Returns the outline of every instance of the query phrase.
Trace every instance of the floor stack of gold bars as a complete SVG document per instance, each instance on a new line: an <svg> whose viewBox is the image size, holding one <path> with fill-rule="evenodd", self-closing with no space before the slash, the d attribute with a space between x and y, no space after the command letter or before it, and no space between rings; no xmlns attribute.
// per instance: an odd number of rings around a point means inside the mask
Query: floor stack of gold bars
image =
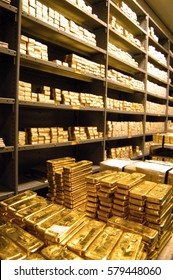
<svg viewBox="0 0 173 280"><path fill-rule="evenodd" d="M137 184L130 188L129 205L134 203L130 200L136 192L137 196L133 198L140 201L145 200L145 223L140 223L117 216L113 215L108 218L106 222L88 217L84 209L70 209L62 205L54 203L40 196L35 192L29 190L0 202L0 241L1 245L0 250L0 259L36 259L79 260L81 259L100 260L106 259L111 260L124 260L157 259L158 255L172 235L172 224L171 220L172 204L172 186L156 184L145 188L139 180L139 174L134 174L133 180L127 180L128 177L120 179L123 172L118 172L112 176L117 176L116 183L123 180L132 186L134 180ZM103 173L102 174L89 175L91 182L90 188L96 189L99 180L103 182L109 177L104 177ZM108 194L111 193L115 186L108 185ZM154 203L157 209L148 213L148 209L152 209ZM140 196L141 188L144 188L144 195ZM106 187L100 183L99 191L103 191L102 186ZM72 171L73 163L67 171ZM138 218L138 211L134 210L136 215ZM144 186L150 185L145 182ZM109 204L107 208L111 208Z"/></svg>

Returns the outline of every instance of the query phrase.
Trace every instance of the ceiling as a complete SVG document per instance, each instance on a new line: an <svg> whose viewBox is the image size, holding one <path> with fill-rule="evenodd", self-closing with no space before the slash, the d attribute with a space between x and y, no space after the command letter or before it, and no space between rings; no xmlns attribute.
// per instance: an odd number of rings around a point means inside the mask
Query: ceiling
<svg viewBox="0 0 173 280"><path fill-rule="evenodd" d="M153 11L160 19L163 23L169 30L172 34L173 36L173 0L144 0Z"/></svg>

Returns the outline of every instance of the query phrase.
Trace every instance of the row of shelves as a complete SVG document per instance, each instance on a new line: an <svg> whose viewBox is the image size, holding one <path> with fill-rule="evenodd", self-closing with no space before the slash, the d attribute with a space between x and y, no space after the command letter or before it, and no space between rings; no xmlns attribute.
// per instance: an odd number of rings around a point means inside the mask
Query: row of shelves
<svg viewBox="0 0 173 280"><path fill-rule="evenodd" d="M124 0L129 8L128 13L120 0L98 0L78 1L74 0L52 1L43 0L37 1L22 1L10 0L10 5L0 0L0 62L3 66L0 71L0 135L7 146L0 149L0 200L22 190L47 188L47 182L33 178L29 174L31 169L38 165L46 165L46 160L58 157L71 156L77 160L86 159L93 161L94 167L94 173L98 168L99 164L104 158L107 149L129 145L138 146L142 152L140 158L144 159L149 154L145 152L145 144L151 142L153 133L166 131L166 123L173 118L172 113L168 109L173 106L172 98L173 92L173 86L169 79L173 79L173 43L135 0ZM62 127L66 129L78 126L94 126L103 134L102 138L49 143L19 145L19 132L34 128ZM103 106L95 106L81 105L79 100L75 103L76 96L83 93L94 96L101 99ZM116 127L116 122L120 125L123 121L127 130L128 122L134 122L134 129L138 122L143 129L138 133L120 133ZM161 53L166 59L166 64L157 61L154 56L149 53L149 46L154 47L157 54ZM147 108L147 102L153 103L156 108L165 107L165 113L159 109L150 113ZM64 92L75 93L67 103L61 99ZM160 70L159 75L153 75L148 68L149 63ZM57 89L61 96L59 103L52 94L52 89ZM29 83L30 87L26 87L26 91L20 86L20 82ZM44 60L38 57L44 46ZM167 74L166 81L160 76L162 72ZM136 105L141 111L129 109ZM9 47L2 47L1 42L7 43ZM48 92L44 93L44 87L49 88ZM36 100L42 100L45 95L45 102ZM29 99L24 101L25 95ZM109 121L109 135L107 128ZM79 29L80 36L76 33ZM149 122L153 123L150 128ZM31 100L32 95L35 101Z"/></svg>

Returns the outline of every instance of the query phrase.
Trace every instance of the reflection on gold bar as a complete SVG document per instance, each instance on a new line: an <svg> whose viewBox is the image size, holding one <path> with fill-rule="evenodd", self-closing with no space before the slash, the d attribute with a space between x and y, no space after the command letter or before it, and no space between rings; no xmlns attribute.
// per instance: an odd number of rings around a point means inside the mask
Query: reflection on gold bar
<svg viewBox="0 0 173 280"><path fill-rule="evenodd" d="M0 204L5 208L3 209L7 211L7 207L10 205L18 203L20 201L25 200L29 198L34 197L38 194L30 190L29 190L27 191L26 191L14 196L2 201L1 203L0 201Z"/></svg>
<svg viewBox="0 0 173 280"><path fill-rule="evenodd" d="M103 171L89 175L86 177L87 184L88 183L90 183L95 184L102 180L104 178L112 174L113 173L117 174L116 173L118 172L113 172L110 170L106 170L104 171Z"/></svg>
<svg viewBox="0 0 173 280"><path fill-rule="evenodd" d="M67 165L63 167L65 172L73 172L78 171L82 169L87 167L91 167L93 163L91 161L83 160L81 161Z"/></svg>
<svg viewBox="0 0 173 280"><path fill-rule="evenodd" d="M26 257L26 253L18 246L11 240L6 236L5 236L0 233L0 259L3 260L16 260L25 259Z"/></svg>
<svg viewBox="0 0 173 280"><path fill-rule="evenodd" d="M118 179L117 186L127 190L129 189L144 179L145 175L145 174L135 172L131 174L130 173L128 177L123 178L119 180Z"/></svg>
<svg viewBox="0 0 173 280"><path fill-rule="evenodd" d="M72 252L66 248L65 248L62 246L57 244L55 245L51 245L43 249L42 249L41 253L46 259L51 260L83 260L82 258L77 255L73 252Z"/></svg>
<svg viewBox="0 0 173 280"><path fill-rule="evenodd" d="M28 254L32 253L36 251L43 246L44 243L37 238L15 224L12 224L8 223L2 228L1 229L2 234L6 236L22 248Z"/></svg>
<svg viewBox="0 0 173 280"><path fill-rule="evenodd" d="M105 223L103 222L98 221L94 220L92 220L87 224L75 235L72 238L67 244L67 247L73 251L77 252L80 256L81 255L86 251L89 246L103 229L105 227Z"/></svg>
<svg viewBox="0 0 173 280"><path fill-rule="evenodd" d="M28 216L44 209L49 206L50 206L51 202L50 202L46 200L45 201L39 202L35 204L31 205L31 206L21 210L15 213L15 217L23 220L24 218Z"/></svg>
<svg viewBox="0 0 173 280"><path fill-rule="evenodd" d="M129 173L123 172L120 171L120 172L113 171L115 172L111 173L113 174L101 180L100 184L108 187L112 187L116 185L117 181L119 181L121 178L122 180L129 177L130 176Z"/></svg>
<svg viewBox="0 0 173 280"><path fill-rule="evenodd" d="M50 241L54 240L54 242L61 242L73 229L81 223L83 218L85 217L85 213L81 211L76 210L72 210L72 211L59 221L48 228L47 229L45 233L45 239L50 240Z"/></svg>
<svg viewBox="0 0 173 280"><path fill-rule="evenodd" d="M157 184L158 183L147 181L145 180L131 188L130 193L129 192L130 197L136 199L141 200L145 199L148 192L154 188Z"/></svg>
<svg viewBox="0 0 173 280"><path fill-rule="evenodd" d="M106 227L99 235L94 241L88 248L85 253L85 257L88 259L93 260L102 260L107 259L108 256L111 252L113 248L119 239L123 232L122 231L122 230L110 227Z"/></svg>
<svg viewBox="0 0 173 280"><path fill-rule="evenodd" d="M172 185L162 184L158 184L147 194L146 198L147 202L156 203L160 204L161 202L162 204L163 200L167 198L167 196L168 196L172 193L172 189L173 189Z"/></svg>
<svg viewBox="0 0 173 280"><path fill-rule="evenodd" d="M42 197L40 196L36 196L31 198L26 199L14 204L8 206L8 212L13 213L17 211L19 211L28 207L29 207L34 204L45 201L46 200Z"/></svg>
<svg viewBox="0 0 173 280"><path fill-rule="evenodd" d="M143 240L151 244L151 243L155 243L158 239L158 231L150 228L139 223L134 222L132 221L126 220L120 217L112 216L108 221L107 225L108 224L110 226L116 227L121 229L124 230L132 232L139 234L143 237Z"/></svg>
<svg viewBox="0 0 173 280"><path fill-rule="evenodd" d="M142 237L139 235L134 233L126 232L125 232L119 240L117 244L112 251L109 257L107 258L110 260L133 260L137 259L137 255L139 254L140 248L142 241Z"/></svg>
<svg viewBox="0 0 173 280"><path fill-rule="evenodd" d="M24 219L27 225L31 226L35 226L41 222L49 218L53 215L57 213L58 211L62 211L64 208L63 206L56 204L50 204L49 206L44 209L41 210L28 216Z"/></svg>

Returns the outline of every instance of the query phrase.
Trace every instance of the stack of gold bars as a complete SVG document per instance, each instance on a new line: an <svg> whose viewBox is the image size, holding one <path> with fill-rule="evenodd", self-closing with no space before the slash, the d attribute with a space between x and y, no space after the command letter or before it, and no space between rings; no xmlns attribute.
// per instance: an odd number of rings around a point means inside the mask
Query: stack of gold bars
<svg viewBox="0 0 173 280"><path fill-rule="evenodd" d="M97 211L99 204L98 193L100 186L100 181L104 178L110 176L112 173L112 171L106 170L107 171L103 171L96 173L92 174L86 177L87 198L86 207L86 214L88 217L95 218L97 217Z"/></svg>
<svg viewBox="0 0 173 280"><path fill-rule="evenodd" d="M48 188L48 192L47 196L51 201L55 201L60 204L63 204L64 202L64 189L62 171L63 173L63 166L67 164L75 162L75 158L67 157L63 157L65 158L60 158L49 160L48 159L46 163L47 165L47 176L49 184Z"/></svg>
<svg viewBox="0 0 173 280"><path fill-rule="evenodd" d="M126 178L128 174L124 172L118 172L114 171L110 176L105 178L101 180L100 185L101 185L99 191L98 190L99 202L99 208L97 212L98 214L98 219L106 222L108 218L112 216L113 200L115 191L117 187L117 181L121 178Z"/></svg>
<svg viewBox="0 0 173 280"><path fill-rule="evenodd" d="M157 246L158 254L159 254L171 237L172 235L172 231L171 214L173 209L173 205L172 200L173 189L172 185L161 184L157 184L154 188L152 188L150 192L146 195L146 207L145 209L147 225L151 228L158 230L159 234L159 238Z"/></svg>
<svg viewBox="0 0 173 280"><path fill-rule="evenodd" d="M68 208L75 208L80 206L81 205L86 203L87 198L86 179L85 179L88 175L92 173L92 162L87 160L83 160L75 163L69 164L63 167L63 172L64 192L64 205Z"/></svg>
<svg viewBox="0 0 173 280"><path fill-rule="evenodd" d="M123 179L123 174L120 178L116 183L117 188L115 189L114 196L115 197L113 207L113 214L120 217L125 218L129 217L128 216L129 210L129 192L132 187L141 181L146 176L143 174L135 172L131 174L130 174L123 172L121 173L126 175Z"/></svg>
<svg viewBox="0 0 173 280"><path fill-rule="evenodd" d="M155 253L156 247L158 240L158 231L136 222L130 221L126 219L116 216L112 216L108 221L107 225L110 226L121 229L122 230L126 232L129 232L134 233L142 237L142 239L145 245L144 249L145 249L147 253L148 259L153 259L157 258L157 253L156 255L152 254Z"/></svg>
<svg viewBox="0 0 173 280"><path fill-rule="evenodd" d="M134 221L141 223L144 223L145 221L145 212L146 196L149 191L155 186L156 186L156 183L144 180L130 189L129 194L129 214L128 219Z"/></svg>

